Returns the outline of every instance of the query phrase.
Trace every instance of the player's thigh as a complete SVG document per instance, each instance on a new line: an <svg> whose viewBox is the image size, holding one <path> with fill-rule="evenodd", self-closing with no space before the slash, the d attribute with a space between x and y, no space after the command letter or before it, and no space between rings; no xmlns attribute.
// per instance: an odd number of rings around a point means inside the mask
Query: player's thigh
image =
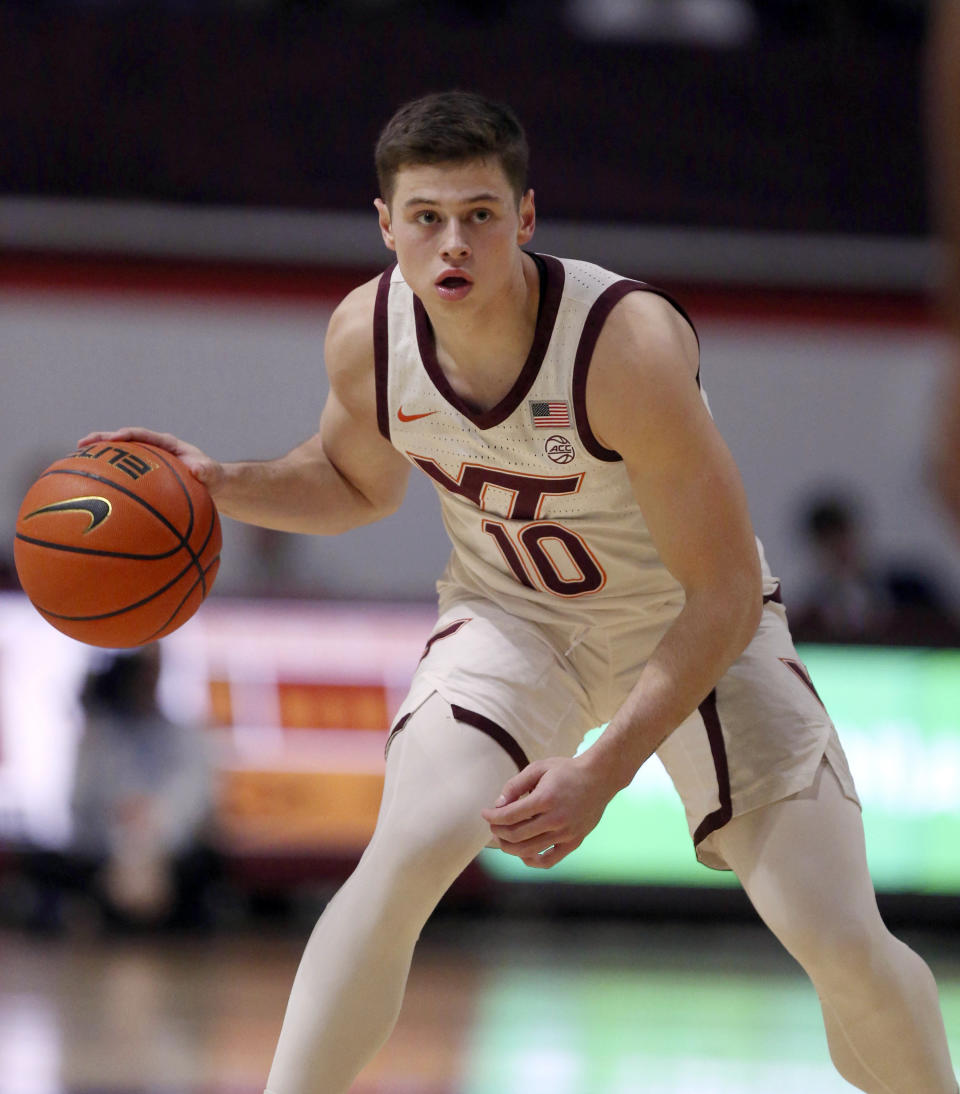
<svg viewBox="0 0 960 1094"><path fill-rule="evenodd" d="M394 733L387 754L383 796L377 827L378 833L386 833L392 838L408 838L422 844L443 842L484 845L490 833L479 812L493 803L505 783L518 769L510 754L495 739L456 718L450 705L438 692L433 692L405 720L401 730Z"/></svg>
<svg viewBox="0 0 960 1094"><path fill-rule="evenodd" d="M465 599L443 613L427 643L408 694L400 706L392 728L390 745L404 733L407 723L428 697L436 692L448 702L456 720L498 744L514 763L514 774L532 761L554 755L572 755L586 732L598 724L597 715L578 669L565 651L569 644L560 633L550 632L534 622L511 615L488 601Z"/></svg>
<svg viewBox="0 0 960 1094"><path fill-rule="evenodd" d="M860 807L848 797L833 766L824 758L811 785L803 791L738 816L713 835L714 846L736 873L759 914L801 962L842 968L862 952L865 960L877 932L883 930L868 868Z"/></svg>

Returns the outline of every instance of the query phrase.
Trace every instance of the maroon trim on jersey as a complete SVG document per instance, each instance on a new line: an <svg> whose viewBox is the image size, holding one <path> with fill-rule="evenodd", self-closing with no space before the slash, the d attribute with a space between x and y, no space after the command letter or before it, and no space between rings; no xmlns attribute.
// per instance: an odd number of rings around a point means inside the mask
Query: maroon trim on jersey
<svg viewBox="0 0 960 1094"><path fill-rule="evenodd" d="M376 400L378 428L386 440L390 441L390 425L388 386L389 344L388 315L388 303L392 273L396 264L392 264L380 277L375 301L373 330Z"/></svg>
<svg viewBox="0 0 960 1094"><path fill-rule="evenodd" d="M773 602L782 605L783 603L781 584L778 582L772 592L763 596L763 604Z"/></svg>
<svg viewBox="0 0 960 1094"><path fill-rule="evenodd" d="M424 367L433 384L445 400L478 428L484 430L499 425L509 417L522 402L535 381L551 338L562 296L565 274L562 263L552 257L536 255L535 259L539 270L543 271L540 281L540 298L534 338L524 365L510 390L497 405L485 411L479 411L472 407L453 390L438 361L433 330L425 308L416 295L413 302L418 345Z"/></svg>
<svg viewBox="0 0 960 1094"><path fill-rule="evenodd" d="M455 719L473 727L489 736L505 750L520 770L528 766L529 761L523 749L513 737L499 725L483 715L466 709L457 705L451 704L451 710Z"/></svg>
<svg viewBox="0 0 960 1094"><path fill-rule="evenodd" d="M711 749L718 789L719 808L705 817L695 831L693 838L695 846L713 832L725 825L732 818L732 804L728 765L721 725L717 709L716 689L714 689L698 708L704 723Z"/></svg>
<svg viewBox="0 0 960 1094"><path fill-rule="evenodd" d="M696 337L696 331L688 314L679 303L666 292L643 282L628 280L621 280L611 285L596 299L589 312L582 331L576 354L572 381L574 414L577 430L584 446L592 456L606 462L616 462L622 459L619 453L602 445L593 432L589 423L586 404L586 388L588 371L599 335L613 307L631 292L638 291L650 292L663 298L688 322ZM699 387L699 368L695 379Z"/></svg>

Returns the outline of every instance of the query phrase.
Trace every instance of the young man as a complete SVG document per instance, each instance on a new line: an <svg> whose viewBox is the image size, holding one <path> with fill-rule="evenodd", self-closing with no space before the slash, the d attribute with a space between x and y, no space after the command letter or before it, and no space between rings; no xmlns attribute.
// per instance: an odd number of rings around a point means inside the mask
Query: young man
<svg viewBox="0 0 960 1094"><path fill-rule="evenodd" d="M90 435L83 442L140 438L167 445L209 486L223 512L237 519L293 531L334 533L377 519L399 506L411 465L434 479L454 550L439 587L440 616L389 738L384 793L378 825L363 859L319 920L298 970L268 1083L268 1094L341 1094L393 1028L418 933L447 887L490 838L533 867L548 868L579 846L612 798L657 751L684 801L698 857L710 867L735 869L760 914L810 975L820 996L833 1060L850 1083L872 1094L956 1093L933 977L921 959L886 932L867 871L857 798L836 733L793 649L778 591L753 534L738 473L700 395L697 339L684 312L663 294L591 265L527 253L535 224L534 195L526 186L526 141L511 111L468 93L450 92L411 102L390 119L377 146L379 224L398 265L349 295L332 316L325 349L331 389L317 435L274 462L221 464L175 438L139 430ZM573 758L584 732L608 721L597 743Z"/></svg>

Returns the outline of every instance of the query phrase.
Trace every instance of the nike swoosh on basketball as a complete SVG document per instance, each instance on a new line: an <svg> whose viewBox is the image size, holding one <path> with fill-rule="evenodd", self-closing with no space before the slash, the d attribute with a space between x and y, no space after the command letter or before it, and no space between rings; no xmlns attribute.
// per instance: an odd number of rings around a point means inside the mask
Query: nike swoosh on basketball
<svg viewBox="0 0 960 1094"><path fill-rule="evenodd" d="M436 413L436 410L432 411L409 414L405 414L401 406L397 412L398 419L402 422L411 422L431 415Z"/></svg>
<svg viewBox="0 0 960 1094"><path fill-rule="evenodd" d="M88 533L101 524L109 517L112 511L112 504L106 498L85 496L65 500L42 507L26 515L24 519L30 519L39 515L48 513L80 511L89 514L90 522L84 533Z"/></svg>

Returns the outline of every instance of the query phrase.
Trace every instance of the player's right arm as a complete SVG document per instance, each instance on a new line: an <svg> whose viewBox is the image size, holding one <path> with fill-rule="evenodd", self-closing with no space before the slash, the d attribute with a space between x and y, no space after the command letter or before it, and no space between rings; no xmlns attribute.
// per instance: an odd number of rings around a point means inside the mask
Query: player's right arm
<svg viewBox="0 0 960 1094"><path fill-rule="evenodd" d="M130 440L156 444L176 454L211 492L221 513L237 520L284 531L331 535L381 519L398 509L405 492L409 469L407 462L380 434L377 423L372 317L377 285L376 279L359 287L347 296L332 315L326 336L325 353L330 389L317 433L281 457L266 461L218 462L200 449L169 434L138 428L89 433L79 445Z"/></svg>

